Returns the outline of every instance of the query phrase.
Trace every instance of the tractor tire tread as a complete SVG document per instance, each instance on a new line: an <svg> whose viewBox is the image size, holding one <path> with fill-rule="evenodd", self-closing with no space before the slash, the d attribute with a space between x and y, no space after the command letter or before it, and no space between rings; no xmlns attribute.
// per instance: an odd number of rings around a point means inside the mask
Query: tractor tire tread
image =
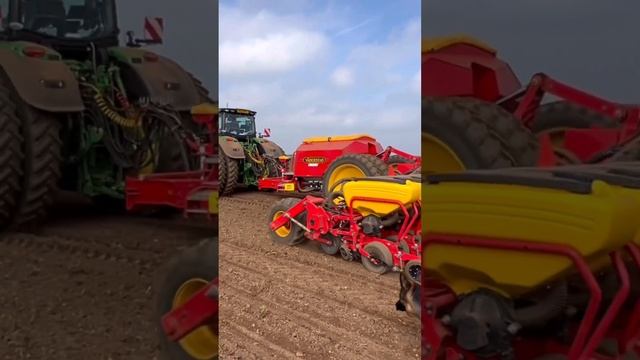
<svg viewBox="0 0 640 360"><path fill-rule="evenodd" d="M500 142L503 147L508 149L517 164L535 164L538 158L538 140L520 121L516 121L514 115L510 113L502 107L493 105L480 100L468 98L452 98L451 101L457 101L459 105L465 108L479 120L484 122L489 129Z"/></svg>
<svg viewBox="0 0 640 360"><path fill-rule="evenodd" d="M237 160L230 158L225 155L221 156L225 158L223 162L225 169L225 182L224 187L221 187L221 195L226 196L231 195L235 190L238 184L239 171L239 165Z"/></svg>
<svg viewBox="0 0 640 360"><path fill-rule="evenodd" d="M456 153L467 169L493 169L520 166L534 166L537 159L537 143L527 129L520 125L518 120L507 112L499 111L497 105L479 101L475 102L471 99L449 98L425 98L422 102L422 133L437 134L439 139L451 146L449 142L456 141L464 153ZM428 162L429 154L423 154L423 158ZM449 139L440 139L445 136Z"/></svg>
<svg viewBox="0 0 640 360"><path fill-rule="evenodd" d="M50 115L25 106L23 121L24 151L25 157L23 164L23 180L20 201L13 221L15 227L28 229L46 217L48 208L52 203L61 175L62 158L61 153L62 143L59 135L60 123Z"/></svg>
<svg viewBox="0 0 640 360"><path fill-rule="evenodd" d="M18 203L18 198L21 189L21 185L23 153L22 148L23 138L20 131L21 122L16 112L16 106L11 100L10 89L2 84L0 84L0 148L2 151L0 154L0 229L9 225Z"/></svg>
<svg viewBox="0 0 640 360"><path fill-rule="evenodd" d="M323 182L323 190L325 193L329 193L328 185L331 174L334 170L337 167L344 164L354 164L359 166L365 173L366 177L381 176L387 175L389 171L389 165L379 158L374 155L366 154L347 154L337 157L331 164L324 175Z"/></svg>

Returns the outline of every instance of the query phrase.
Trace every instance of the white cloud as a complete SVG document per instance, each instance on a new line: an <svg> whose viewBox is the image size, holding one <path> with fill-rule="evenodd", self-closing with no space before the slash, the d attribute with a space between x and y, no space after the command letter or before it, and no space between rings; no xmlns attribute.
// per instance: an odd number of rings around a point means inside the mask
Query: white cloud
<svg viewBox="0 0 640 360"><path fill-rule="evenodd" d="M294 150L305 137L311 136L368 133L376 138L385 146L391 145L410 152L419 153L420 95L416 88L420 72L420 20L408 20L397 24L395 29L380 20L381 26L386 26L386 36L369 36L371 27L353 20L361 15L344 11L348 6L339 5L316 11L298 11L276 12L266 5L261 9L260 2L247 1L246 7L221 6L220 14L220 80L220 104L248 108L257 111L258 126L271 128L273 139L289 152ZM371 14L372 17L385 18L380 14Z"/></svg>
<svg viewBox="0 0 640 360"><path fill-rule="evenodd" d="M348 68L344 67L340 67L333 71L331 76L331 80L333 84L339 87L348 87L353 85L354 81L353 72Z"/></svg>
<svg viewBox="0 0 640 360"><path fill-rule="evenodd" d="M221 43L220 48L220 63L219 68L221 74L244 75L285 72L298 67L315 57L326 45L326 40L322 34L300 30L293 30L287 33L273 33L257 38L251 38L240 41Z"/></svg>

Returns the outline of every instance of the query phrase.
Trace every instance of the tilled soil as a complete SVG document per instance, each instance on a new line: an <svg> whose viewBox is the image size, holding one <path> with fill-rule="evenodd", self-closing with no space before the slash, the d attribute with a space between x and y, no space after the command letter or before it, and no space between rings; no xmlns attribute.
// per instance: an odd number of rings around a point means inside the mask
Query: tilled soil
<svg viewBox="0 0 640 360"><path fill-rule="evenodd" d="M379 276L367 271L359 262L348 262L322 253L317 244L310 243L297 247L288 247L272 244L267 229L267 214L270 208L280 197L256 192L239 194L220 200L220 252L221 282L220 323L221 359L263 359L267 358L328 359L419 359L420 331L419 321L395 310L395 303L398 299L399 281L397 273Z"/></svg>
<svg viewBox="0 0 640 360"><path fill-rule="evenodd" d="M63 359L68 360L105 359L155 359L159 357L152 313L153 307L153 283L163 264L180 250L215 234L212 224L189 223L177 218L155 218L91 213L91 209L65 210L60 215L46 223L36 234L6 233L0 235L0 359Z"/></svg>

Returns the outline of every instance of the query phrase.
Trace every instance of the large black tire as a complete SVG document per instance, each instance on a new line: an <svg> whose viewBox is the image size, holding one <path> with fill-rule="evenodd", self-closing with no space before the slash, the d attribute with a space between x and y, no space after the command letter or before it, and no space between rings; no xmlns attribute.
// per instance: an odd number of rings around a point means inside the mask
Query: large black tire
<svg viewBox="0 0 640 360"><path fill-rule="evenodd" d="M620 122L613 118L608 117L599 113L567 101L558 101L549 103L540 106L534 119L532 125L532 131L536 134L549 133L552 138L552 142L560 141L563 137L563 130L572 128L575 129L585 129L593 127L600 128L615 128L620 126ZM580 163L579 159L565 149L560 148L556 144L556 156L560 157L564 163Z"/></svg>
<svg viewBox="0 0 640 360"><path fill-rule="evenodd" d="M219 196L223 196L224 194L224 190L226 185L227 177L227 173L226 158L219 148L219 152L218 159L219 160L218 167L218 176L219 186L218 188Z"/></svg>
<svg viewBox="0 0 640 360"><path fill-rule="evenodd" d="M61 177L61 170L62 160L61 155L60 122L51 115L32 108L26 105L21 105L18 110L22 121L23 148L24 154L22 185L20 198L13 222L14 227L22 229L31 229L38 224L46 217L48 208L52 204L54 196L58 189L58 183Z"/></svg>
<svg viewBox="0 0 640 360"><path fill-rule="evenodd" d="M304 230L293 222L289 222L289 224L273 231L269 229L270 236L273 243L291 246L297 245L305 241ZM273 205L269 212L267 220L269 224L279 216L279 214L283 213L297 204L301 200L294 198L286 198L279 201ZM302 224L306 223L305 215L302 214L294 218Z"/></svg>
<svg viewBox="0 0 640 360"><path fill-rule="evenodd" d="M18 203L21 185L22 167L23 153L21 148L23 140L20 130L21 121L17 114L15 102L11 100L11 90L0 82L0 231L10 224Z"/></svg>
<svg viewBox="0 0 640 360"><path fill-rule="evenodd" d="M195 246L188 249L178 256L172 259L163 270L156 287L156 297L153 322L156 326L159 337L162 357L168 360L191 360L195 358L190 356L180 344L168 340L161 328L161 318L173 308L174 299L183 285L190 281L197 282L193 279L201 279L205 283L218 277L218 244L217 239L207 239ZM217 323L208 326L214 334L218 334ZM218 359L217 353L209 359Z"/></svg>
<svg viewBox="0 0 640 360"><path fill-rule="evenodd" d="M367 154L347 154L339 157L331 163L324 175L323 182L323 191L328 195L330 192L341 191L342 185L335 186L339 181L345 179L335 172L345 166L356 168L365 175L363 177L382 176L387 175L389 170L389 165L376 156Z"/></svg>
<svg viewBox="0 0 640 360"><path fill-rule="evenodd" d="M536 134L558 128L570 128L583 129L592 127L613 128L620 126L619 122L614 119L570 102L564 101L554 101L540 106L533 121L531 129Z"/></svg>
<svg viewBox="0 0 640 360"><path fill-rule="evenodd" d="M470 98L426 98L422 100L423 171L428 173L469 169L492 169L521 166L534 166L537 160L538 152L537 142L533 134L523 126L517 118L497 105ZM427 144L433 144L434 140L443 145L457 157L460 164L453 167L440 167L429 161L429 150Z"/></svg>
<svg viewBox="0 0 640 360"><path fill-rule="evenodd" d="M220 183L220 192L221 196L227 196L232 194L235 190L238 184L240 170L239 167L239 161L231 158L227 156L223 153L220 153L221 162L219 166L224 167L223 173L224 171L224 184Z"/></svg>

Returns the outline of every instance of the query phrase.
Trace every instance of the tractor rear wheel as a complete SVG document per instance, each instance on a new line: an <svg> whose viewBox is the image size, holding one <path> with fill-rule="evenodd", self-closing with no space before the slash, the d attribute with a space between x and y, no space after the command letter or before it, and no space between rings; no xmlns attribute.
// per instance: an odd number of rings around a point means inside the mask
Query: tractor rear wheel
<svg viewBox="0 0 640 360"><path fill-rule="evenodd" d="M376 176L383 176L388 174L388 164L376 156L367 154L347 154L339 157L331 163L324 176L323 181L323 189L326 194L341 191L342 185L337 185L340 181L351 178L360 178Z"/></svg>
<svg viewBox="0 0 640 360"><path fill-rule="evenodd" d="M13 221L15 227L27 229L39 223L47 214L47 208L52 204L54 196L58 189L58 182L61 176L61 168L62 160L61 155L60 122L52 116L23 104L18 110L22 121L22 133L24 140L23 146L24 154L21 195Z"/></svg>
<svg viewBox="0 0 640 360"><path fill-rule="evenodd" d="M189 249L170 261L162 273L164 276L157 285L156 301L154 315L154 320L158 327L162 356L167 359L191 360L196 359L209 360L218 359L218 333L217 320L212 324L204 325L198 328L178 342L173 342L168 339L162 328L160 321L165 314L184 303L193 295L207 285L211 281L218 277L218 244L216 239L208 239Z"/></svg>
<svg viewBox="0 0 640 360"><path fill-rule="evenodd" d="M270 230L270 234L271 238L274 243L292 246L300 244L305 241L304 231L301 227L291 221L276 230ZM271 209L268 216L268 222L270 223L283 215L287 211L297 204L301 200L294 198L286 198L277 202ZM295 219L303 224L306 224L306 218L304 214L300 214Z"/></svg>
<svg viewBox="0 0 640 360"><path fill-rule="evenodd" d="M382 243L378 241L373 241L365 246L364 248L369 254L373 259L369 259L368 257L362 256L361 260L364 267L368 270L374 273L381 275L387 273L393 266L393 256L388 248Z"/></svg>
<svg viewBox="0 0 640 360"><path fill-rule="evenodd" d="M8 226L14 214L17 205L20 192L20 184L22 173L22 167L23 153L21 148L23 140L20 130L21 121L17 113L15 104L11 99L11 90L0 84L0 230Z"/></svg>
<svg viewBox="0 0 640 360"><path fill-rule="evenodd" d="M239 174L240 171L239 166L239 161L235 159L231 158L220 152L220 167L224 168L219 172L224 173L224 181L220 181L220 194L223 196L231 195L235 190L238 184Z"/></svg>
<svg viewBox="0 0 640 360"><path fill-rule="evenodd" d="M617 128L620 124L614 119L600 114L584 107L565 101L558 101L546 104L540 106L532 124L532 130L536 135L548 134L557 157L565 164L572 164L581 163L578 157L563 146L567 129L585 129L593 127L602 128Z"/></svg>
<svg viewBox="0 0 640 360"><path fill-rule="evenodd" d="M422 101L422 144L423 172L429 173L462 171L466 169L489 169L522 166L532 166L536 164L538 153L537 142L534 136L511 114L497 105L470 98L427 98Z"/></svg>

